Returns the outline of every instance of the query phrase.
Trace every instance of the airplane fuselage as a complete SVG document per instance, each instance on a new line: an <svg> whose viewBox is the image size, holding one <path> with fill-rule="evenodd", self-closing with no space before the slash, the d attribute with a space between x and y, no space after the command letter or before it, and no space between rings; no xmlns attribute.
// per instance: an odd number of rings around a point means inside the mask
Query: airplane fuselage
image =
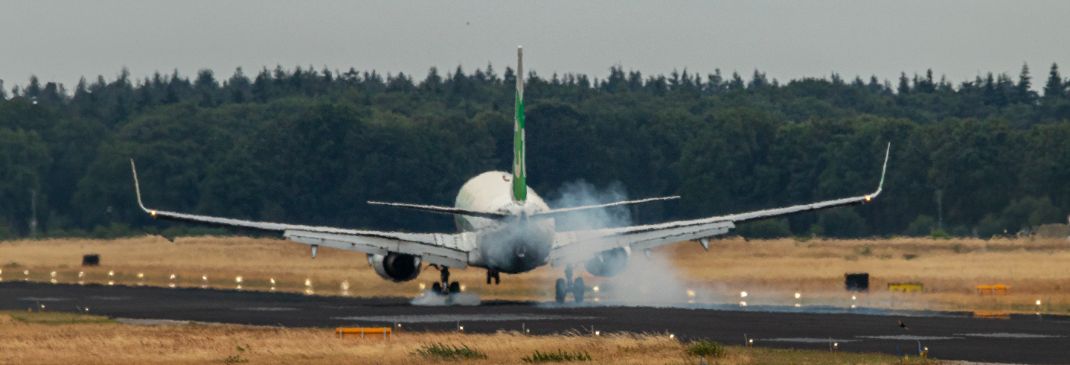
<svg viewBox="0 0 1070 365"><path fill-rule="evenodd" d="M482 264L489 269L507 273L519 273L528 271L545 264L552 247L554 235L554 221L550 219L527 219L528 215L549 210L547 204L528 186L526 200L522 205L514 202L511 196L512 176L509 172L489 171L476 176L467 181L460 190L455 201L455 207L465 210L508 213L511 217L500 220L460 215L456 215L455 222L459 231L476 232L479 257Z"/></svg>

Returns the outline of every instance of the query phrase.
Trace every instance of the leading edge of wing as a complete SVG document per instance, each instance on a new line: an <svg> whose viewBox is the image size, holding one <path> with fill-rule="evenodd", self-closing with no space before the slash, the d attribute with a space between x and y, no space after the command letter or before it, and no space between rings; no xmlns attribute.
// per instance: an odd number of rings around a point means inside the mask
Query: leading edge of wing
<svg viewBox="0 0 1070 365"><path fill-rule="evenodd" d="M176 212L165 211L149 208L144 204L143 200L135 161L130 159L132 174L138 206L143 211L153 218L158 220L160 218L209 224L242 228L248 228L267 231L276 231L280 232L296 227L311 228L325 229L329 227L305 227L280 223L251 221L229 218L196 215Z"/></svg>

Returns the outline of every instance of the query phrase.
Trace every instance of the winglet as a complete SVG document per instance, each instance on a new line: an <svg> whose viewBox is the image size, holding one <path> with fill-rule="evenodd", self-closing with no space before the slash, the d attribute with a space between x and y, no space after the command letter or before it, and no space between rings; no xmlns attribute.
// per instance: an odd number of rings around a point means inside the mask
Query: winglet
<svg viewBox="0 0 1070 365"><path fill-rule="evenodd" d="M140 208L154 218L156 217L156 211L146 208L142 200L137 172L135 163L132 157L130 160L135 191L138 205Z"/></svg>
<svg viewBox="0 0 1070 365"><path fill-rule="evenodd" d="M866 203L870 202L874 198L879 195L882 191L887 169L888 163L890 156L890 151L891 143L889 142L886 148L886 153L882 167L882 171L877 190L871 194L864 197Z"/></svg>
<svg viewBox="0 0 1070 365"><path fill-rule="evenodd" d="M878 195L882 190L885 179L888 163L890 156L890 152L891 142L888 142L886 149L886 155L883 163L881 176L878 187L877 192L873 195Z"/></svg>

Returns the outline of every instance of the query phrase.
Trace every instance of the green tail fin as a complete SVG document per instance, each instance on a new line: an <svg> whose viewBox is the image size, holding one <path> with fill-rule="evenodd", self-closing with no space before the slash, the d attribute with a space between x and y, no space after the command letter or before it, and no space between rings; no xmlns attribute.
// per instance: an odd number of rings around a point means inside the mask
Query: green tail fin
<svg viewBox="0 0 1070 365"><path fill-rule="evenodd" d="M514 150L512 186L512 193L513 201L521 205L525 203L527 190L526 179L525 145L525 134L524 130L525 124L523 93L523 78L522 53L522 47L518 47L518 60L516 76L516 94L514 124Z"/></svg>

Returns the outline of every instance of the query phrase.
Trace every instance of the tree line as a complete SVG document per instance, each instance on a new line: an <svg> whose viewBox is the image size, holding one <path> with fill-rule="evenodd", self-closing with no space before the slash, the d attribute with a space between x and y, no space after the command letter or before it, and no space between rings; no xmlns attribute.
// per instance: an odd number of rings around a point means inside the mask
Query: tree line
<svg viewBox="0 0 1070 365"><path fill-rule="evenodd" d="M631 212L639 222L706 216L859 194L875 189L886 142L893 146L885 192L875 204L744 225L739 232L749 236L819 235L841 237L933 234L989 237L1068 219L1070 200L1070 84L1053 64L1037 93L1028 66L1017 77L990 73L956 84L932 74L902 75L894 83L871 77L846 80L837 75L780 82L756 70L752 75L681 72L651 76L614 66L604 79L578 74L528 75L526 86L529 185L552 199L563 184L581 181L600 190L622 185L630 197L682 195L677 202L638 207ZM460 67L444 74L433 68L421 80L411 75L304 67L264 69L249 77L240 68L223 80L204 69L191 78L175 72L134 80L125 70L113 79L82 80L72 89L32 77L28 83L6 89L0 80L0 238L35 236L116 236L143 232L177 234L192 232L188 226L155 224L136 208L128 160L137 159L146 202L162 208L241 218L365 228L444 231L452 229L450 218L369 206L368 199L450 205L465 180L487 169L510 169L514 71L487 66L467 72Z"/></svg>

